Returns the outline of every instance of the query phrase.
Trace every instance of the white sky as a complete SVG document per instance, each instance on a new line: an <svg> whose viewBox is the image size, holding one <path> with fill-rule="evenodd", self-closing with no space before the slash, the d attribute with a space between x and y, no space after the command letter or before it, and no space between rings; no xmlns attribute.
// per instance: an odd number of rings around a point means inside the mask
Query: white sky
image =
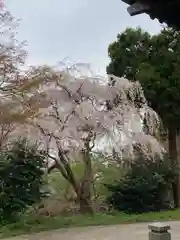
<svg viewBox="0 0 180 240"><path fill-rule="evenodd" d="M67 57L74 62L80 62L91 63L93 68L99 73L104 74L106 66L108 63L108 58L107 49L109 44L115 40L118 33L123 31L128 27L137 27L139 26L151 33L157 33L160 29L160 24L156 21L151 20L147 15L143 15L134 17L130 17L125 9L127 5L118 0L45 0L4 0L5 4L14 16L21 19L21 24L19 28L19 39L28 41L28 50L29 54L28 59L28 63L33 64L41 64L45 63L53 65Z"/></svg>

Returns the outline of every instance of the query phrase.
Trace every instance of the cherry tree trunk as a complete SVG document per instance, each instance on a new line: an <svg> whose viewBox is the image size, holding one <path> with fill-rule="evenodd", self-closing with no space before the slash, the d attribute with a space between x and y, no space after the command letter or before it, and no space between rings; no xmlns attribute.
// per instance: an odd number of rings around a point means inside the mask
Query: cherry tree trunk
<svg viewBox="0 0 180 240"><path fill-rule="evenodd" d="M79 196L80 212L83 214L93 214L92 197L92 188L93 178L92 165L91 158L89 152L90 151L88 151L84 153L84 159L83 157L84 163L84 175L81 181L80 192Z"/></svg>
<svg viewBox="0 0 180 240"><path fill-rule="evenodd" d="M175 127L171 125L169 125L168 130L168 139L169 155L171 159L173 166L178 167L179 167L178 155L177 146L177 132ZM176 208L178 208L180 204L180 183L179 172L174 178L174 180L172 184L172 190L173 194L174 206Z"/></svg>
<svg viewBox="0 0 180 240"><path fill-rule="evenodd" d="M85 214L93 214L94 212L92 205L92 203L91 199L86 198L82 196L82 198L81 196L79 200L80 208L80 213Z"/></svg>

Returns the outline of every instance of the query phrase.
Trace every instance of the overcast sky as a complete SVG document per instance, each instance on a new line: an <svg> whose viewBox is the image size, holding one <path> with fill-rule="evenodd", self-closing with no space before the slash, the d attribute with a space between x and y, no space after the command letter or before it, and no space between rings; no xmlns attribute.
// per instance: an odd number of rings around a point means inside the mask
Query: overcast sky
<svg viewBox="0 0 180 240"><path fill-rule="evenodd" d="M28 50L29 54L28 59L28 63L33 64L41 64L45 63L53 65L67 57L74 62L80 62L91 63L93 68L100 73L104 74L106 66L108 62L108 57L107 50L109 43L115 40L118 33L123 31L128 27L132 27L134 28L139 26L151 33L157 33L160 29L160 24L156 21L151 20L147 15L132 17L129 16L126 10L127 5L121 2L121 0L4 0L5 4L14 16L21 19L21 24L19 28L19 39L28 41Z"/></svg>

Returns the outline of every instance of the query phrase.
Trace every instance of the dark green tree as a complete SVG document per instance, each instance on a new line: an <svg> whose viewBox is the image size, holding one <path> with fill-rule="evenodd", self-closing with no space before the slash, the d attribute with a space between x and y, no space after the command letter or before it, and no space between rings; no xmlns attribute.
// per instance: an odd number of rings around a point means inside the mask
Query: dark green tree
<svg viewBox="0 0 180 240"><path fill-rule="evenodd" d="M164 28L159 34L152 36L140 29L128 29L117 36L117 40L109 46L108 53L111 60L110 64L107 67L107 73L122 77L123 76L133 81L139 80L143 88L147 100L150 106L159 114L168 133L169 153L173 164L178 165L177 142L177 135L179 131L180 113L180 36L180 32L170 28ZM176 176L173 183L173 192L175 207L179 206L180 202L180 188L178 175Z"/></svg>
<svg viewBox="0 0 180 240"><path fill-rule="evenodd" d="M12 147L6 151L0 153L0 221L11 221L15 220L19 213L23 211L28 207L41 200L45 195L42 189L44 182L43 178L44 174L44 158L42 154L38 152L36 146L29 145L24 139L18 141L14 143Z"/></svg>

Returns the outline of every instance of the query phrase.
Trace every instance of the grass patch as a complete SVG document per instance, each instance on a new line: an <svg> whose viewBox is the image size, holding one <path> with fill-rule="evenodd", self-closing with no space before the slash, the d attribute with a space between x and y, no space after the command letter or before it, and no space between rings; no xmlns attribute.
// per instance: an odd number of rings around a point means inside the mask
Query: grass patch
<svg viewBox="0 0 180 240"><path fill-rule="evenodd" d="M96 226L101 225L107 225L126 224L142 222L167 221L175 221L180 220L180 209L177 210L165 211L155 213L137 214L139 215L131 214L133 215L128 215L124 213L104 214L96 214L93 216L85 216L81 215L77 216L65 217L59 216L55 217L23 216L18 222L4 226L1 226L0 231L0 237L2 238L12 236L37 232L61 228L76 227Z"/></svg>

